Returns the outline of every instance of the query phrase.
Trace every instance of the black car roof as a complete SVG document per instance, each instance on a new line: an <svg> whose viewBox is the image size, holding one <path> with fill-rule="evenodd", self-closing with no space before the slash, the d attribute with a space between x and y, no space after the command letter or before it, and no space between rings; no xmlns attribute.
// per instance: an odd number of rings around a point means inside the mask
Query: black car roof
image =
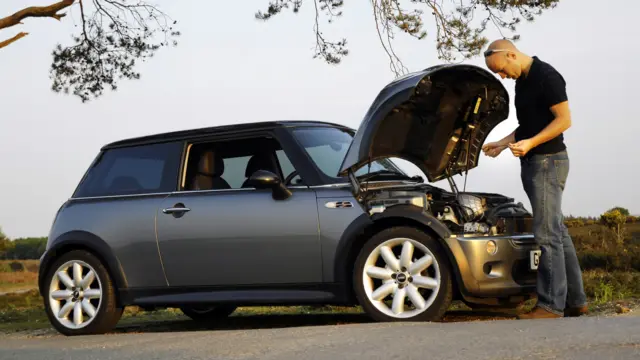
<svg viewBox="0 0 640 360"><path fill-rule="evenodd" d="M246 131L265 130L281 127L325 126L335 127L343 129L354 130L346 126L329 122L319 121L314 121L283 120L279 121L269 121L233 124L202 128L176 131L155 134L116 141L103 146L101 150L120 147L124 147L170 141L177 141L211 135L233 133Z"/></svg>

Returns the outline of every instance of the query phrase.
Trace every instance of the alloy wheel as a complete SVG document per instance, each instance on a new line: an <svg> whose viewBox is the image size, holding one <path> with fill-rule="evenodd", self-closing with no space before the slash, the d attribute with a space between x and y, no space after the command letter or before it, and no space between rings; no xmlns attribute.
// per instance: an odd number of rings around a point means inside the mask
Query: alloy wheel
<svg viewBox="0 0 640 360"><path fill-rule="evenodd" d="M102 284L94 268L85 262L80 260L71 260L63 264L56 270L51 279L48 299L50 308L56 319L60 324L69 329L80 329L86 327L95 319L100 307L102 300Z"/></svg>
<svg viewBox="0 0 640 360"><path fill-rule="evenodd" d="M365 262L362 277L365 293L371 303L382 313L393 318L409 318L420 314L427 310L434 302L441 286L441 274L439 265L433 253L423 244L413 239L407 238L392 238L380 244L370 253Z"/></svg>

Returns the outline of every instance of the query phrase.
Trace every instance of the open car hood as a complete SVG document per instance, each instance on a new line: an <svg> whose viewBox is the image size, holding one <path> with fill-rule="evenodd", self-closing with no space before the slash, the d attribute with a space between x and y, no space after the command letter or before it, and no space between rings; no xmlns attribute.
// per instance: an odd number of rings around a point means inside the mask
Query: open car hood
<svg viewBox="0 0 640 360"><path fill-rule="evenodd" d="M509 96L503 85L492 73L477 66L456 64L458 65L439 65L406 75L395 80L382 89L367 112L358 129L344 159L338 175L345 176L371 161L381 158L396 157L410 161L422 170L430 182L435 181L464 172L477 166L481 148L489 132L509 116Z"/></svg>

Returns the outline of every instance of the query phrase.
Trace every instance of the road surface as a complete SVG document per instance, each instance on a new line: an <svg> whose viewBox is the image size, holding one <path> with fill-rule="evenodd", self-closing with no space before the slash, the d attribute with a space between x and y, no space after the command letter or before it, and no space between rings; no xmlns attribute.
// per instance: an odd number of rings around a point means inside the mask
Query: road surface
<svg viewBox="0 0 640 360"><path fill-rule="evenodd" d="M356 316L341 317L343 321L326 321L332 325L311 325L309 316L298 316L283 326L259 317L212 329L196 328L191 322L143 328L137 327L120 327L113 334L81 337L64 337L50 332L36 336L16 335L0 335L0 360L95 359L177 360L188 359L295 359L326 360L349 359L421 359L471 359L475 360L490 359L561 359L566 360L611 359L640 359L640 316L587 317L550 320L511 320L438 323L372 323Z"/></svg>

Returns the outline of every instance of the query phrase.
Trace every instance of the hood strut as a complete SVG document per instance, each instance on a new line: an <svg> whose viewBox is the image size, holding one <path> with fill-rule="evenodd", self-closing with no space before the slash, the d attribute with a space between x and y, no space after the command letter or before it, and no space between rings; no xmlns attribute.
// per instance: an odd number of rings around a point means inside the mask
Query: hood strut
<svg viewBox="0 0 640 360"><path fill-rule="evenodd" d="M468 124L463 129L463 133L452 152L452 154L455 153L450 159L445 170L446 176L452 191L457 195L459 192L457 185L453 179L452 170L453 166L460 166L456 161L460 152L464 150L464 161L466 170L465 173L464 192L466 189L466 183L470 159L470 150L473 132L478 114L478 110L483 99L480 95L476 95L473 101L469 105L465 113L463 121Z"/></svg>
<svg viewBox="0 0 640 360"><path fill-rule="evenodd" d="M360 199L361 191L361 187L359 182L355 174L352 169L348 169L348 177L353 189L354 195L354 197L358 200L362 200Z"/></svg>

